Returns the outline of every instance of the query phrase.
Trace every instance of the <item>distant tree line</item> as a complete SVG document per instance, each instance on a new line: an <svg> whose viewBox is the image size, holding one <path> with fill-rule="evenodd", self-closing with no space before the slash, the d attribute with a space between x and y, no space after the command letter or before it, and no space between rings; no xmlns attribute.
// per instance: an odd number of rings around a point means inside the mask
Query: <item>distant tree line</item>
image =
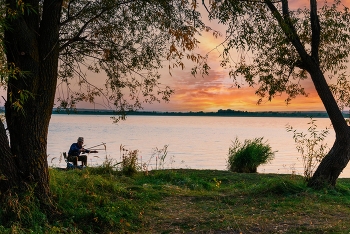
<svg viewBox="0 0 350 234"><path fill-rule="evenodd" d="M244 111L227 109L226 110L220 109L216 112L205 112L201 111L195 112L191 111L187 112L171 112L149 111L130 111L125 114L128 115L136 115L167 116L221 116L226 117L224 116L230 117L228 116L237 117L302 117L325 118L329 118L327 112L323 111L301 111L279 112L275 111L255 112ZM98 109L99 110L87 109L76 109L68 114L75 114L98 115L115 115L120 113L114 111ZM54 111L53 114L67 114L67 111ZM344 118L349 117L349 112L343 112Z"/></svg>

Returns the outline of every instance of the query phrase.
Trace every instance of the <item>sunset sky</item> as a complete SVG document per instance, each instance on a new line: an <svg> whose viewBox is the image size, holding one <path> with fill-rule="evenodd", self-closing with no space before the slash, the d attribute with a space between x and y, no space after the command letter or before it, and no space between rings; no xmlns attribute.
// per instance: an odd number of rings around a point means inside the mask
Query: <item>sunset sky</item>
<svg viewBox="0 0 350 234"><path fill-rule="evenodd" d="M175 90L175 94L172 95L169 103L155 103L151 105L145 104L143 110L152 111L179 111L183 112L192 111L216 111L219 109L228 109L248 111L324 111L324 107L314 89L313 84L309 81L304 84L308 97L299 96L288 105L284 102L285 96L278 97L269 102L267 101L257 106L258 97L254 94L256 89L245 87L238 89L232 86L233 82L229 78L228 71L220 67L219 51L213 50L218 44L224 40L224 36L216 39L212 35L207 33L198 39L201 41L198 52L204 55L211 51L209 55L209 65L211 69L208 76L200 76L194 77L189 73L193 64L187 64L184 70L173 70L171 77L167 68L162 71L162 83L166 84ZM296 1L290 1L290 7L295 8L299 6L308 6L308 1ZM216 22L211 22L206 21L212 27L220 31L224 34L225 30L224 26L216 24ZM92 105L82 104L77 107L89 108ZM350 0L342 2L350 6ZM99 109L99 102L95 107Z"/></svg>
<svg viewBox="0 0 350 234"><path fill-rule="evenodd" d="M219 109L227 109L253 111L292 111L299 110L304 111L319 110L323 111L324 108L318 96L315 92L313 85L309 81L304 84L308 97L299 96L288 105L284 101L286 96L277 97L270 102L266 101L259 105L257 105L258 98L255 94L255 88L244 87L239 89L232 86L233 82L228 75L228 71L220 67L219 60L220 51L214 50L220 42L224 41L224 36L216 39L207 33L202 36L199 40L201 41L199 51L202 54L207 54L210 50L209 59L209 65L211 69L208 76L201 76L193 77L190 73L191 65L188 65L184 71L177 70L172 73L172 78L164 72L166 83L175 89L175 93L171 98L169 103L158 103L150 105L145 105L145 110L166 111L216 111ZM290 7L295 8L299 6L306 6L309 1L290 1ZM207 22L211 27L224 33L225 27L214 22Z"/></svg>

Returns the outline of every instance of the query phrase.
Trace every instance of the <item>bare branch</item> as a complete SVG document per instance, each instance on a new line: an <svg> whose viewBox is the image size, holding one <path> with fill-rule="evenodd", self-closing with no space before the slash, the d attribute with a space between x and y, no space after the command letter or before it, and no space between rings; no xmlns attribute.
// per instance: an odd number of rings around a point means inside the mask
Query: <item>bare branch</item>
<svg viewBox="0 0 350 234"><path fill-rule="evenodd" d="M98 18L107 11L110 9L108 8L103 8L101 12L90 19L82 26L78 32L72 39L68 39L68 41L62 45L59 49L59 51L61 51L63 50L71 44L77 41L85 40L84 39L84 37L80 37L85 31L85 30L91 22Z"/></svg>
<svg viewBox="0 0 350 234"><path fill-rule="evenodd" d="M83 14L85 10L90 4L90 2L85 5L82 9L73 16L70 16L70 11L71 3L75 1L70 1L68 7L67 15L67 19L59 24L61 25L59 26L63 26L68 23L76 19L81 15Z"/></svg>
<svg viewBox="0 0 350 234"><path fill-rule="evenodd" d="M311 54L311 55L315 61L319 64L319 57L318 53L320 42L320 25L318 16L317 11L317 1L315 0L310 0L310 15L311 21L312 35Z"/></svg>
<svg viewBox="0 0 350 234"><path fill-rule="evenodd" d="M205 8L208 13L210 14L210 12L205 3L205 0L202 0L202 4Z"/></svg>

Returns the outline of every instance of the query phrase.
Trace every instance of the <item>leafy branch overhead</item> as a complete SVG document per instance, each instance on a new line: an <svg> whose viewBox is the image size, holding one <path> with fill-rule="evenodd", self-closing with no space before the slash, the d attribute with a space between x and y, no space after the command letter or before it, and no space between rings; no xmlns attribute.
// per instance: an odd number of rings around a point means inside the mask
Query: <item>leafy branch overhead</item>
<svg viewBox="0 0 350 234"><path fill-rule="evenodd" d="M308 73L312 68L305 62L312 58L320 67L322 72L332 79L341 79L342 75L338 76L346 70L350 48L350 30L348 26L350 22L350 15L348 9L342 5L340 0L333 3L322 3L321 7L317 8L316 1L310 1L309 7L290 9L287 0L275 1L267 0L263 1L212 1L210 18L215 19L228 26L226 33L227 38L224 47L222 65L230 70L230 75L238 88L246 82L251 86L257 87L256 93L259 97L259 103L264 99L270 100L274 97L283 93L287 93L286 104L298 95L308 96L301 82L308 78ZM238 58L233 54L239 52ZM240 81L243 77L245 82Z"/></svg>
<svg viewBox="0 0 350 234"><path fill-rule="evenodd" d="M71 78L78 77L80 86L85 87L84 91L88 92L88 96L95 96L98 92L109 103L113 102L118 112L135 108L140 108L143 101L152 103L161 99L167 101L174 90L159 83L160 76L157 70L163 67L168 60L169 66L169 71L175 67L184 68L183 59L188 59L198 63L204 59L194 52L199 42L196 37L203 30L211 30L201 22L200 15L196 10L193 5L186 1L175 0L169 1L121 1L113 0L93 1L83 0L81 1L63 1L63 11L60 26L60 61L59 78L64 82L60 84L70 86ZM90 75L85 74L85 66L90 72L97 73L103 72L107 75L105 87L94 87L91 83ZM69 98L77 99L72 91L73 96L60 96L60 100L70 104ZM96 99L88 99L92 102Z"/></svg>

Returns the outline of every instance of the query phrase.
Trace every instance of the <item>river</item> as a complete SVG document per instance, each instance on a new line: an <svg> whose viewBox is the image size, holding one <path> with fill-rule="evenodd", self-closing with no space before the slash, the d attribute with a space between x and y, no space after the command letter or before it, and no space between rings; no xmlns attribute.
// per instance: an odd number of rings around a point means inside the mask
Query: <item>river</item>
<svg viewBox="0 0 350 234"><path fill-rule="evenodd" d="M107 115L75 115L53 114L49 128L48 143L48 161L50 166L66 166L61 156L62 152L67 152L71 144L75 142L79 136L85 137L85 149L106 142L106 148L99 146L99 154L89 154L88 162L90 166L101 165L106 158L119 162L123 151L119 151L121 147L128 150L138 150L138 159L140 163L147 163L149 170L158 168L156 163L157 155L162 156L156 151L163 149L167 145L167 155L164 161L164 168L181 168L226 170L226 165L228 150L233 141L237 136L240 141L261 137L271 146L273 151L277 151L274 158L270 163L258 167L259 173L303 174L303 165L300 154L296 149L292 133L286 131L286 125L290 125L299 132L308 133L310 118L266 117L222 117L190 116L128 116L126 120L115 124ZM326 118L315 118L319 131L331 126L330 120ZM332 128L325 142L330 148L334 141L334 133ZM339 177L350 177L350 169L346 168Z"/></svg>

